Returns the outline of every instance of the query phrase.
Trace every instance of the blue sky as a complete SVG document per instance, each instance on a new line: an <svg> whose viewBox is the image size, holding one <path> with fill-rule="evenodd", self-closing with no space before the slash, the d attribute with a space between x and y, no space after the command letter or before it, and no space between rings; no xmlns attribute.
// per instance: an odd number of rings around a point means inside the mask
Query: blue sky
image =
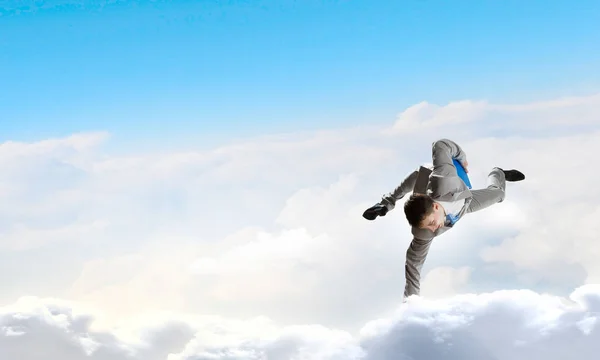
<svg viewBox="0 0 600 360"><path fill-rule="evenodd" d="M0 140L34 140L81 131L108 130L119 144L163 141L175 145L215 135L219 140L268 132L291 131L361 124L391 123L398 112L419 101L445 102L465 98L489 99L495 101L525 101L555 96L597 92L600 86L600 4L596 1L376 1L228 1L86 1L85 8L68 1L0 1L0 100Z"/></svg>

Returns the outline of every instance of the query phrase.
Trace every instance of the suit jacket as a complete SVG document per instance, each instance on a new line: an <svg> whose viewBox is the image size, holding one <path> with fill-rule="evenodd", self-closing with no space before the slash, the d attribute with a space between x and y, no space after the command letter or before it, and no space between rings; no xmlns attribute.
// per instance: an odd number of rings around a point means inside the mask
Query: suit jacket
<svg viewBox="0 0 600 360"><path fill-rule="evenodd" d="M396 202L410 192L425 193L437 201L456 201L464 199L465 203L458 215L459 218L464 214L472 198L472 193L462 179L458 175L452 159L462 161L466 160L466 155L459 145L448 139L439 139L432 144L432 157L433 165L429 167L421 166L410 174L391 192L383 196L381 203L385 205L390 210L394 209ZM426 258L433 239L450 229L452 225L446 222L446 225L435 231L413 227L411 230L413 238L406 252L405 269L406 285L405 283L404 297L420 294L420 284L421 270Z"/></svg>

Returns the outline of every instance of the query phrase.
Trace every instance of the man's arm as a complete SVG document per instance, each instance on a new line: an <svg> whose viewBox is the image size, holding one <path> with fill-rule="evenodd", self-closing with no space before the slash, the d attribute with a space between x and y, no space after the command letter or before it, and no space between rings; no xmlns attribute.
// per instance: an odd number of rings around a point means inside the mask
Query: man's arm
<svg viewBox="0 0 600 360"><path fill-rule="evenodd" d="M363 217L368 220L373 220L377 218L377 216L385 216L390 211L394 209L397 201L405 196L409 192L413 190L419 176L419 171L415 170L406 176L396 188L390 192L382 196L381 201L363 211Z"/></svg>
<svg viewBox="0 0 600 360"><path fill-rule="evenodd" d="M415 185L418 175L418 170L414 170L400 182L400 184L390 192L384 195L381 200L380 204L385 205L388 211L394 209L397 200L401 199L408 193L412 191Z"/></svg>
<svg viewBox="0 0 600 360"><path fill-rule="evenodd" d="M420 295L420 286L421 270L428 254L431 243L432 243L433 237L424 239L418 238L415 236L412 241L407 250L405 264L405 276L406 280L404 294L405 299L412 295Z"/></svg>
<svg viewBox="0 0 600 360"><path fill-rule="evenodd" d="M460 146L453 141L448 139L441 139L434 142L432 146L433 176L443 176L441 177L452 175L456 176L457 172L452 159L456 159L463 164L466 164L467 159L466 154L461 148Z"/></svg>

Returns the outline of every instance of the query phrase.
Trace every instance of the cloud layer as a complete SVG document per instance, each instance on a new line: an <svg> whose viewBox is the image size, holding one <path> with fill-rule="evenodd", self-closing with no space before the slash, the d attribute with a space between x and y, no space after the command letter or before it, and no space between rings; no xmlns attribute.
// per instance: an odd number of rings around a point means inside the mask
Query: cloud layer
<svg viewBox="0 0 600 360"><path fill-rule="evenodd" d="M564 358L567 350L580 357L592 350L597 297L594 286L579 288L591 308L571 308L559 299L582 285L599 283L598 248L597 240L600 191L594 184L600 173L593 161L600 148L600 96L590 96L527 104L501 105L480 101L461 101L443 106L423 102L401 113L394 124L296 134L271 135L201 151L110 154L102 151L111 145L107 133L91 133L31 143L8 142L0 145L0 227L1 301L4 307L2 358L36 359L57 350L55 358L119 359L129 354L145 359L386 359L459 358L475 353L479 359ZM525 182L508 185L507 201L462 219L460 225L435 241L423 271L422 298L391 314L400 304L404 282L404 254L412 237L400 210L370 223L360 215L420 164L430 162L430 143L441 136L456 140L468 154L472 184L484 187L488 171L494 166L520 169L528 176ZM71 302L26 298L15 304L24 294ZM94 308L76 316L82 306ZM86 328L93 317L96 330Z"/></svg>
<svg viewBox="0 0 600 360"><path fill-rule="evenodd" d="M459 295L442 300L428 300L416 299L400 306L393 315L366 323L357 335L319 325L280 326L262 317L242 321L216 317L193 315L156 318L152 323L144 322L144 329L133 324L115 331L108 331L94 328L94 314L65 302L49 299L24 298L11 306L0 308L0 323L2 327L0 338L0 357L7 359L37 360L50 358L66 360L105 359L160 360L272 360L305 359L334 360L445 359L456 360L468 358L503 360L523 360L535 358L554 360L569 358L596 359L600 338L600 286L584 286L572 293L569 301L558 297L539 294L528 290Z"/></svg>

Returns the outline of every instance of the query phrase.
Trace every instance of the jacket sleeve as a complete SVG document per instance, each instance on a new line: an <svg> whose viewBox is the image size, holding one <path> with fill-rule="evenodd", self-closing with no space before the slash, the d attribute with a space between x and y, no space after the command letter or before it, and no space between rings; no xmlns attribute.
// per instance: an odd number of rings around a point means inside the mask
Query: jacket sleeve
<svg viewBox="0 0 600 360"><path fill-rule="evenodd" d="M412 295L420 295L420 289L421 271L428 254L431 243L432 243L433 237L422 239L415 236L411 242L406 252L405 269L405 275L406 283L405 281L404 299Z"/></svg>
<svg viewBox="0 0 600 360"><path fill-rule="evenodd" d="M456 159L462 162L466 160L466 153L462 150L460 146L453 141L448 139L442 139L435 141L432 145L433 176L440 176L457 175L456 169L453 163L453 159Z"/></svg>
<svg viewBox="0 0 600 360"><path fill-rule="evenodd" d="M415 170L409 174L401 181L399 185L390 192L384 195L381 200L381 204L385 205L387 207L388 211L394 209L397 200L401 199L408 193L412 191L415 185L418 175L418 170Z"/></svg>

